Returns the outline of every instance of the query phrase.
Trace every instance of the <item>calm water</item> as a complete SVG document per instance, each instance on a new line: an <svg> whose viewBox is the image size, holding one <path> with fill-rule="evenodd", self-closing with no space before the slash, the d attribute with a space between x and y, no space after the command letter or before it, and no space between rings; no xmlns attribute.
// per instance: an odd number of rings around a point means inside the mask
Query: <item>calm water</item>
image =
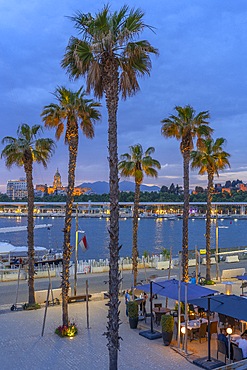
<svg viewBox="0 0 247 370"><path fill-rule="evenodd" d="M173 251L173 255L176 255L181 248L182 232L182 219L173 220L155 219L141 219L139 222L139 229L138 242L140 255L146 250L151 254L158 254L164 248L169 249L172 245ZM108 250L109 239L107 230L109 223L108 219L88 218L79 218L79 229L86 232L89 248L86 252L82 252L79 247L79 259L97 259L109 257ZM233 220L225 219L219 221L219 248L242 246L247 246L247 220ZM63 241L63 236L64 218L44 218L40 217L35 219L35 224L52 224L53 226L50 231L46 229L35 230L35 245L50 248L61 249ZM189 248L194 249L196 245L200 248L205 248L205 225L206 223L204 219L189 219ZM120 219L120 245L122 245L120 252L120 256L131 256L132 240L132 219ZM2 233L0 236L1 241L6 240L15 245L27 245L26 238L26 231L16 233ZM17 218L0 217L0 227L17 226L27 225L27 217ZM212 222L212 247L215 247L215 222ZM75 220L73 219L71 244L74 245L75 241Z"/></svg>

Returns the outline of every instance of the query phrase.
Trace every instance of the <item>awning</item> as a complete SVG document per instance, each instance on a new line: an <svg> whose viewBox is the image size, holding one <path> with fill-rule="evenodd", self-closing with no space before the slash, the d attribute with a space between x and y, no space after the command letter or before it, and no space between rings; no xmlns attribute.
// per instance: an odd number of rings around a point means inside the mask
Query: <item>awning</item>
<svg viewBox="0 0 247 370"><path fill-rule="evenodd" d="M7 254L11 252L15 247L11 244L7 242L0 242L0 254Z"/></svg>
<svg viewBox="0 0 247 370"><path fill-rule="evenodd" d="M158 282L152 281L152 293L161 295L167 297L171 299L178 300L178 285L179 281L175 279L159 281ZM187 283L188 289L188 302L191 303L190 301L197 298L215 294L219 292L218 291L204 287L199 285ZM180 300L184 302L185 300L185 288L186 282L181 282ZM134 287L140 290L142 290L146 292L150 292L150 284L146 284L144 285Z"/></svg>
<svg viewBox="0 0 247 370"><path fill-rule="evenodd" d="M13 249L9 252L12 253L16 253L14 254L18 253L17 254L21 252L24 253L22 252L28 253L28 247L26 246L19 246L12 248ZM34 248L35 252L42 252L44 253L48 251L47 248L43 247L37 247L35 246Z"/></svg>
<svg viewBox="0 0 247 370"><path fill-rule="evenodd" d="M10 254L27 253L28 251L28 247L26 246L21 246L17 247L7 242L0 242L0 254ZM34 247L35 252L46 253L48 250L46 248L42 247Z"/></svg>
<svg viewBox="0 0 247 370"><path fill-rule="evenodd" d="M208 301L210 298L210 311L215 312L229 316L239 320L247 321L247 299L239 296L233 295L227 295L221 294L206 298L202 298L193 300L190 303L194 304L207 310L208 305Z"/></svg>

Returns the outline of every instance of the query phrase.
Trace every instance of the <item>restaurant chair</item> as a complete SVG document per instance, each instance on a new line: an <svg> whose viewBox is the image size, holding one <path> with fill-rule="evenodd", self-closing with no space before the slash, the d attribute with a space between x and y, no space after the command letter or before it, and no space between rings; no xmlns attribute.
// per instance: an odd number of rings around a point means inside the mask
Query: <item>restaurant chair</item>
<svg viewBox="0 0 247 370"><path fill-rule="evenodd" d="M233 362L238 361L244 360L243 359L243 354L242 349L234 345L233 348Z"/></svg>
<svg viewBox="0 0 247 370"><path fill-rule="evenodd" d="M211 336L213 334L218 334L218 322L216 321L212 321L210 324L210 332Z"/></svg>
<svg viewBox="0 0 247 370"><path fill-rule="evenodd" d="M223 354L225 358L224 361L226 363L227 354L227 350L226 343L220 340L217 340L217 359L218 361L218 357L219 353Z"/></svg>
<svg viewBox="0 0 247 370"><path fill-rule="evenodd" d="M225 327L227 322L227 318L226 315L219 313L218 314L219 321L223 324L224 328Z"/></svg>
<svg viewBox="0 0 247 370"><path fill-rule="evenodd" d="M205 322L206 323L201 323L200 328L198 330L194 332L194 338L198 338L200 343L201 343L201 339L204 338L207 340L206 334L207 332L207 323Z"/></svg>

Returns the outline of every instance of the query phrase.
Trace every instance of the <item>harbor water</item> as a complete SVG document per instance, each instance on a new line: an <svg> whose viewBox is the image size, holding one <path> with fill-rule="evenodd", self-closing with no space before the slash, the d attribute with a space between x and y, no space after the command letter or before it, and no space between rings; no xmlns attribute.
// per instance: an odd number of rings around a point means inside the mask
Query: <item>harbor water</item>
<svg viewBox="0 0 247 370"><path fill-rule="evenodd" d="M163 248L170 249L172 246L172 253L174 257L181 250L182 240L182 219L177 218L173 219L157 218L144 218L139 220L138 239L139 255L146 251L151 255L160 254ZM88 249L84 252L79 246L79 259L83 260L94 259L98 260L108 258L109 234L108 235L109 219L105 218L79 218L79 230L85 231L88 244ZM247 220L233 219L218 219L219 233L219 248L228 248L243 247L247 246ZM62 250L64 221L64 217L37 217L34 224L52 224L51 229L35 229L35 246L39 246L58 250ZM198 249L205 249L205 236L206 224L205 219L196 219L189 219L189 249L194 250L196 245ZM120 230L120 235L119 244L121 245L120 256L125 257L131 256L132 242L132 218L121 218L119 222ZM21 232L5 233L1 233L0 238L1 241L7 241L16 246L20 246L27 245L27 234L25 230ZM0 228L18 226L27 226L27 217L0 217ZM212 220L211 237L211 247L215 249L215 220ZM72 220L71 245L75 246L75 219ZM83 234L79 233L79 241Z"/></svg>

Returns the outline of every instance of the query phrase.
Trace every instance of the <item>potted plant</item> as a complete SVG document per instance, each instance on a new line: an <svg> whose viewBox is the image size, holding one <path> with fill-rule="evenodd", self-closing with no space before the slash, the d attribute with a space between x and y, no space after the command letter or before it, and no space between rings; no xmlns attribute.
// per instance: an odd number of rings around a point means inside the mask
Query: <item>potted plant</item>
<svg viewBox="0 0 247 370"><path fill-rule="evenodd" d="M135 329L137 328L138 320L138 303L135 301L129 301L127 305L128 309L129 322L130 326L131 329Z"/></svg>
<svg viewBox="0 0 247 370"><path fill-rule="evenodd" d="M172 315L162 315L161 319L162 335L163 341L165 346L171 345L170 344L172 339L173 333L174 323L174 319Z"/></svg>

